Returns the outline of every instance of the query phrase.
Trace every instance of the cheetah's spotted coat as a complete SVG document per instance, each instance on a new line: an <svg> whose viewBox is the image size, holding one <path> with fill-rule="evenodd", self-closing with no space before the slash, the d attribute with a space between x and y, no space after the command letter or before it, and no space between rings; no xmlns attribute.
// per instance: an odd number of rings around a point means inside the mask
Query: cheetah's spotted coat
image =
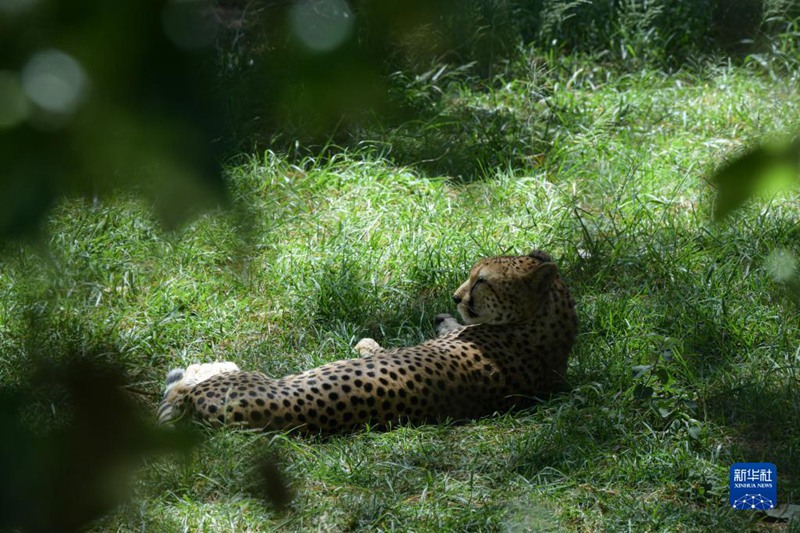
<svg viewBox="0 0 800 533"><path fill-rule="evenodd" d="M469 278L452 296L466 325L462 326L448 314L437 317L438 337L412 347L384 349L371 339L362 339L355 347L362 357L337 361L314 369L274 380L259 372L242 372L232 362L191 365L185 372L179 369L169 372L166 394L159 410L159 420L166 423L184 412L213 424L236 423L254 428L295 429L313 433L344 431L366 423L383 426L405 421L421 422L445 418L460 419L477 417L513 407L537 395L552 392L563 386L568 355L576 335L577 321L573 301L548 254L537 250L526 256L505 256L482 259L471 269Z"/></svg>

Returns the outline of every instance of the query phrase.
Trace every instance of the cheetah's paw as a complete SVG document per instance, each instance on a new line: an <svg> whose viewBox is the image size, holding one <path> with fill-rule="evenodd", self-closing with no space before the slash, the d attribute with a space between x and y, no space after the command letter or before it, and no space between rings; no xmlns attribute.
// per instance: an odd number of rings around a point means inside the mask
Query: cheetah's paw
<svg viewBox="0 0 800 533"><path fill-rule="evenodd" d="M443 336L455 330L463 328L463 327L451 314L443 313L436 316L434 320L434 329L439 337Z"/></svg>
<svg viewBox="0 0 800 533"><path fill-rule="evenodd" d="M383 349L374 339L370 338L362 338L354 347L355 351L357 351L361 357L372 355L383 350Z"/></svg>

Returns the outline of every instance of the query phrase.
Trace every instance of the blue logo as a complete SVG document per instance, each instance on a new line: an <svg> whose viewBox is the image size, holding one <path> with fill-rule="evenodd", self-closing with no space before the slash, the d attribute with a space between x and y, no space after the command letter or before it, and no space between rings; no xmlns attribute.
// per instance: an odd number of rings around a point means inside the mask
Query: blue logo
<svg viewBox="0 0 800 533"><path fill-rule="evenodd" d="M771 463L735 463L730 468L729 480L730 494L730 505L736 510L767 510L775 508L777 504L777 467Z"/></svg>

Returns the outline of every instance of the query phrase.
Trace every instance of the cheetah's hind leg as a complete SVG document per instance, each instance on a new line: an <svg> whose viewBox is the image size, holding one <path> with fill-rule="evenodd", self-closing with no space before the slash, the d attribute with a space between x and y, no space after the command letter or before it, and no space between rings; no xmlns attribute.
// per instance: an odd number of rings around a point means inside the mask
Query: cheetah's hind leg
<svg viewBox="0 0 800 533"><path fill-rule="evenodd" d="M218 374L241 371L235 363L225 362L193 364L185 369L177 368L170 370L166 377L166 384L164 394L157 413L157 423L161 425L170 423L175 417L175 402L181 398L193 386Z"/></svg>

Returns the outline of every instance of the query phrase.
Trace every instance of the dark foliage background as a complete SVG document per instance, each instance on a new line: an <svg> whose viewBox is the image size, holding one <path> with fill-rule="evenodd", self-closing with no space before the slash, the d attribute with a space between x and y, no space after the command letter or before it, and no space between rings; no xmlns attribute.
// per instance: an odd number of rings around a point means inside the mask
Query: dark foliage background
<svg viewBox="0 0 800 533"><path fill-rule="evenodd" d="M546 151L551 140L550 110L539 108L516 113L502 107L477 108L446 97L454 85L482 86L487 94L503 84L507 74L524 70L569 68L569 57L590 55L608 69L633 72L646 66L674 71L701 63L701 58L718 57L720 61L744 62L752 55L768 51L777 37L791 30L793 21L800 15L800 6L788 1L743 0L655 1L627 0L588 1L584 0L491 0L384 2L300 2L253 0L215 3L215 11L221 30L216 44L220 88L230 126L226 138L232 151L274 148L304 156L370 141L400 164L416 165L429 171L470 179L491 168L529 163L530 155ZM348 30L336 46L324 50L308 48L293 30L290 21L299 4L308 6L316 23L323 26L347 20ZM541 65L519 64L519 51L533 49ZM549 91L545 82L539 90Z"/></svg>

